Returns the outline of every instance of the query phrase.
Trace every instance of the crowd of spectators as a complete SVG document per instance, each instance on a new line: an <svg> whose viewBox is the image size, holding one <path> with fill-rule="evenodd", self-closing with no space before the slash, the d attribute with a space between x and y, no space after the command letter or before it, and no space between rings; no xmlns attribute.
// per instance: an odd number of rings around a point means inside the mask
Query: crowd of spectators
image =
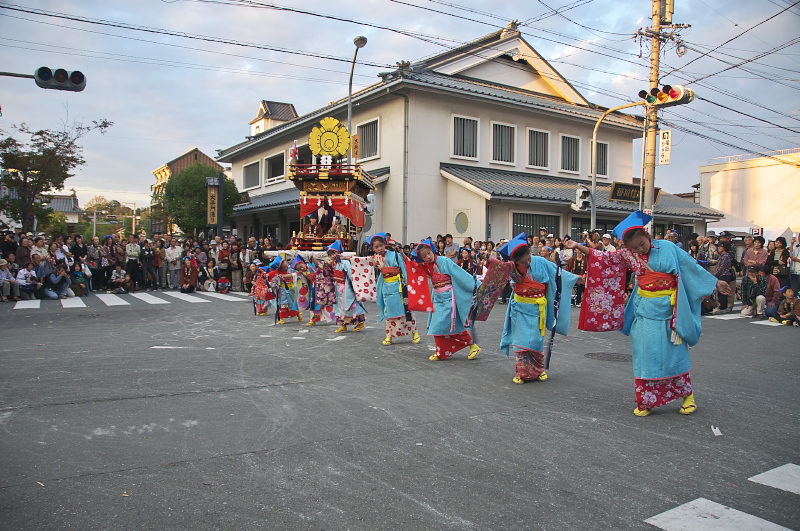
<svg viewBox="0 0 800 531"><path fill-rule="evenodd" d="M0 242L0 284L3 301L36 298L52 299L86 295L91 291L125 294L142 290L179 290L185 293L197 291L250 291L259 266L272 260L267 252L285 249L270 238L250 237L245 241L237 236L198 241L190 236L182 240L168 235L139 236L130 240L113 235L86 241L81 235L47 238L42 235L24 234L19 230L6 232ZM736 246L731 233L708 231L705 236L692 234L682 243L676 231L670 229L664 237L683 249L702 266L717 277L731 285L731 295L716 294L704 300L704 313L731 313L736 298L742 301L742 313L748 316L795 322L795 318L786 318L782 303L800 292L800 246L794 237L789 244L783 236L767 243L762 236L747 236ZM478 241L466 236L459 245L450 234L436 236L435 241L439 255L452 260L465 270L481 279L485 275L490 259L503 259L496 250L508 240ZM538 233L528 237L533 254L561 264L564 268L580 277L572 296L573 305L580 306L582 302L587 259L579 252L565 248L564 243L570 236L559 237L540 227ZM621 241L599 231L586 231L581 234L581 243L598 251L613 251L622 245ZM411 255L413 245L398 245L404 254ZM500 302L507 302L508 288Z"/></svg>
<svg viewBox="0 0 800 531"><path fill-rule="evenodd" d="M283 248L269 238L250 238L246 242L234 235L227 239L219 237L209 241L197 241L190 236L182 240L168 235L154 234L151 239L140 235L129 240L115 234L86 241L82 235L46 237L18 230L4 232L0 241L0 282L3 303L10 300L51 299L86 296L90 291L123 294L139 291L178 290L187 293L195 291L249 291L254 273L251 266L267 260L264 252Z"/></svg>

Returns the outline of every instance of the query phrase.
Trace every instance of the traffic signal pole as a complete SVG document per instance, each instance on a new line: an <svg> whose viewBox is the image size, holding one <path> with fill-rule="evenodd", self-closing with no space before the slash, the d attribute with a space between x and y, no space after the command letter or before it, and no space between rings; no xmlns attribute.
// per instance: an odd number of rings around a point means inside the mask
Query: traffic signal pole
<svg viewBox="0 0 800 531"><path fill-rule="evenodd" d="M608 115L619 110L636 106L643 105L647 108L652 107L647 105L647 101L638 101L640 102L631 103L609 109L603 113L597 121L594 128L590 147L592 156L590 170L592 180L590 204L591 210L590 230L597 229L596 220L596 185L597 181L596 176L596 169L597 157L596 150L598 130L601 124Z"/></svg>
<svg viewBox="0 0 800 531"><path fill-rule="evenodd" d="M655 179L656 157L658 146L658 105L647 105L646 134L646 149L644 165L644 187L643 211L652 216L655 198ZM651 35L651 69L649 79L650 89L658 89L659 83L661 42L662 0L652 0L652 17L653 25Z"/></svg>

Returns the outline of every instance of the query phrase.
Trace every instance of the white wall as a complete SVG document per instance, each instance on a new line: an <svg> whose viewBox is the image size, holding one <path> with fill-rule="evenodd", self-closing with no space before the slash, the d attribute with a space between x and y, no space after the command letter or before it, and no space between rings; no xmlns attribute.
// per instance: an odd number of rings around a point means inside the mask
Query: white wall
<svg viewBox="0 0 800 531"><path fill-rule="evenodd" d="M761 158L749 161L701 166L701 204L736 216L763 227L790 227L795 231L800 230L800 170L789 164L783 164L771 159ZM800 157L794 156L795 165L800 163Z"/></svg>

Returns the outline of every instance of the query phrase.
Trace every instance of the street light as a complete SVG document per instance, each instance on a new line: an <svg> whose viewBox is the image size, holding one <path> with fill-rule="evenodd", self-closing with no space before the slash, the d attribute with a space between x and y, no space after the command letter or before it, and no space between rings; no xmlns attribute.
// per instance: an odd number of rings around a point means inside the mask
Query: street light
<svg viewBox="0 0 800 531"><path fill-rule="evenodd" d="M357 36L353 42L356 47L353 58L349 80L348 97L348 131L352 136L352 88L354 72L358 50L366 45L368 41L366 37L362 36ZM349 166L352 162L352 145L348 153L347 162Z"/></svg>
<svg viewBox="0 0 800 531"><path fill-rule="evenodd" d="M121 202L120 205L133 205L133 211L131 216L132 218L132 236L135 236L136 232L135 233L136 215L136 203L134 202Z"/></svg>
<svg viewBox="0 0 800 531"><path fill-rule="evenodd" d="M96 208L93 213L93 237L98 235L97 234L96 228L97 216L98 211ZM101 211L100 213L104 215L107 214L107 211Z"/></svg>

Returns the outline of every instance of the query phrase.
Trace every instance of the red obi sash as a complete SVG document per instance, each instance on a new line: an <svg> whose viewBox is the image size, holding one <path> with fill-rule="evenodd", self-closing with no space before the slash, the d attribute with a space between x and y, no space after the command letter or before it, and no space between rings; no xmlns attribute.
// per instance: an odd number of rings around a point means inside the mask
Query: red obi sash
<svg viewBox="0 0 800 531"><path fill-rule="evenodd" d="M334 277L335 281L340 283L344 283L346 279L346 272L341 270L336 269L335 271L334 269Z"/></svg>
<svg viewBox="0 0 800 531"><path fill-rule="evenodd" d="M515 283L513 289L515 294L522 297L535 298L543 297L546 295L547 285L538 282L528 277L526 277L521 283Z"/></svg>
<svg viewBox="0 0 800 531"><path fill-rule="evenodd" d="M638 285L640 289L647 291L653 292L665 290L671 290L677 288L677 276L673 274L653 271L647 271L638 277Z"/></svg>
<svg viewBox="0 0 800 531"><path fill-rule="evenodd" d="M452 284L452 280L450 275L444 274L437 272L433 272L431 276L433 284L434 289L438 288L445 287Z"/></svg>
<svg viewBox="0 0 800 531"><path fill-rule="evenodd" d="M393 277L398 275L401 273L401 269L398 267L383 266L382 271L382 275L385 277Z"/></svg>

